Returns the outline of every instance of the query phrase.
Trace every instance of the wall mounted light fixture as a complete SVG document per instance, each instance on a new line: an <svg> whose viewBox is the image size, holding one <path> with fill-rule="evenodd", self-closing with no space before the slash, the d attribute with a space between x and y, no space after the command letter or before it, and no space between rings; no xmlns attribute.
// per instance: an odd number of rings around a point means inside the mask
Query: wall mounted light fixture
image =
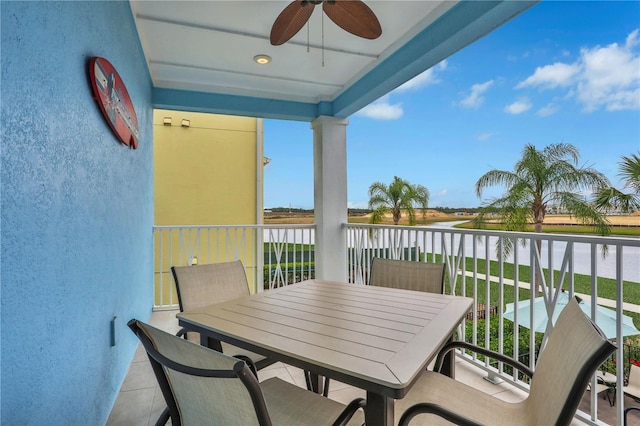
<svg viewBox="0 0 640 426"><path fill-rule="evenodd" d="M163 124L167 126L171 126L172 124L172 118L170 117L164 117L163 120Z"/></svg>
<svg viewBox="0 0 640 426"><path fill-rule="evenodd" d="M190 120L186 119L182 119L181 124L182 127L188 127L186 128L190 127Z"/></svg>

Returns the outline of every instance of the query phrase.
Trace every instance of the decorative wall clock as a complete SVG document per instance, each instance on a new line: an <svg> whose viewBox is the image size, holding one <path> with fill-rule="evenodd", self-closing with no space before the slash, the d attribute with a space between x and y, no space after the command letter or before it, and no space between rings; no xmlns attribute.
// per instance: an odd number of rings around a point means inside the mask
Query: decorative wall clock
<svg viewBox="0 0 640 426"><path fill-rule="evenodd" d="M138 120L132 103L124 83L111 63L106 59L99 57L95 57L90 60L89 67L89 71L93 96L100 108L107 122L120 142L136 150L138 144Z"/></svg>

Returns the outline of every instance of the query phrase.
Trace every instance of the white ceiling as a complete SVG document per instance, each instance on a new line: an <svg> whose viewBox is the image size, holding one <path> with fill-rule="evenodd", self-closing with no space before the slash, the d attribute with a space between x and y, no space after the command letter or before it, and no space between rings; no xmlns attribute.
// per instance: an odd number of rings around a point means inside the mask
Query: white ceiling
<svg viewBox="0 0 640 426"><path fill-rule="evenodd" d="M448 56L536 2L391 1L367 0L367 4L377 16L382 26L382 36L375 40L362 39L341 29L323 14L321 4L315 8L308 25L282 46L270 46L269 35L273 22L290 1L164 1L130 1L131 8L155 89L162 107L171 107L171 97L180 99L174 108L208 110L206 94L224 95L210 98L212 112L233 112L231 107L215 108L222 102L266 100L283 101L272 105L276 109L301 104L311 106L326 103L316 114L310 110L301 115L300 119L312 119L314 115L335 113L344 116L352 113ZM273 62L260 66L252 59L259 54L269 55ZM331 104L341 97L345 98L337 112ZM249 111L248 115L260 115L259 111Z"/></svg>

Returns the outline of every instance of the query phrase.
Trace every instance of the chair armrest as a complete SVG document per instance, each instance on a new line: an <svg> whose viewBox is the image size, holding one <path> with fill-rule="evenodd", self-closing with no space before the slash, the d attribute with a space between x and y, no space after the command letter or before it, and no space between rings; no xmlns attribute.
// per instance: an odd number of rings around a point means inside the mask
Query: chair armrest
<svg viewBox="0 0 640 426"><path fill-rule="evenodd" d="M171 417L171 415L170 411L168 407L165 407L165 408L159 417L154 425L155 426L162 426L166 425L166 424Z"/></svg>
<svg viewBox="0 0 640 426"><path fill-rule="evenodd" d="M507 364L525 374L530 378L532 378L534 373L528 366L506 355L462 341L453 341L445 345L437 355L434 371L440 372L444 357L447 353L457 348L463 348L494 359Z"/></svg>
<svg viewBox="0 0 640 426"><path fill-rule="evenodd" d="M208 344L205 346L207 347L214 350L218 352L223 352L222 347L220 341L209 337L208 340ZM176 336L181 337L182 337L187 340L187 333L196 333L195 331L189 330L185 328L181 328L176 334Z"/></svg>
<svg viewBox="0 0 640 426"><path fill-rule="evenodd" d="M254 361L250 358L246 356L242 355L235 356L235 358L242 360L247 364L250 369L254 374L257 378L257 368ZM209 338L208 341L209 344L208 347L219 352L222 352L222 348L220 342L217 340ZM181 337L187 339L187 333L191 331L185 328L181 328L176 334L176 336Z"/></svg>
<svg viewBox="0 0 640 426"><path fill-rule="evenodd" d="M245 362L249 368L256 378L257 379L258 377L257 368L254 361L249 357L248 356L240 355L233 355L233 357L241 360Z"/></svg>
<svg viewBox="0 0 640 426"><path fill-rule="evenodd" d="M624 410L624 426L627 426L628 424L627 420L628 421L627 417L630 411L640 411L640 407L629 407Z"/></svg>
<svg viewBox="0 0 640 426"><path fill-rule="evenodd" d="M471 426L481 426L483 425L454 412L450 411L439 405L430 403L419 403L412 406L405 411L401 417L398 426L407 426L409 422L414 417L419 414L423 414L427 413L436 415L445 419L448 421L458 425Z"/></svg>
<svg viewBox="0 0 640 426"><path fill-rule="evenodd" d="M355 413L359 409L364 409L366 406L366 400L363 398L357 398L350 402L335 421L332 426L345 426L351 419Z"/></svg>

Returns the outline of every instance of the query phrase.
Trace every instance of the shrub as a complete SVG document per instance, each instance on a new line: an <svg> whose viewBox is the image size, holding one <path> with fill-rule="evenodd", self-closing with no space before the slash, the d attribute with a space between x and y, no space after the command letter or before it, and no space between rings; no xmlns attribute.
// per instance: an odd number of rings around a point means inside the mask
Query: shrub
<svg viewBox="0 0 640 426"><path fill-rule="evenodd" d="M490 318L489 341L489 349L513 357L515 356L514 333L514 326L508 321L504 321L503 338L503 349L499 352L499 341L498 337L499 329L499 316L493 316ZM530 331L527 327L520 326L518 336L518 357L520 362L529 365L531 351L529 345ZM485 348L486 320L478 320L477 325L477 345ZM473 334L473 326L472 321L466 321L465 336L467 342L472 342ZM543 333L535 333L535 345L534 349L536 354L539 352L543 337ZM512 366L504 365L504 371L512 375L513 370ZM484 360L484 356L478 354L478 359ZM526 376L519 374L520 379L524 379ZM496 366L496 360L491 363Z"/></svg>

